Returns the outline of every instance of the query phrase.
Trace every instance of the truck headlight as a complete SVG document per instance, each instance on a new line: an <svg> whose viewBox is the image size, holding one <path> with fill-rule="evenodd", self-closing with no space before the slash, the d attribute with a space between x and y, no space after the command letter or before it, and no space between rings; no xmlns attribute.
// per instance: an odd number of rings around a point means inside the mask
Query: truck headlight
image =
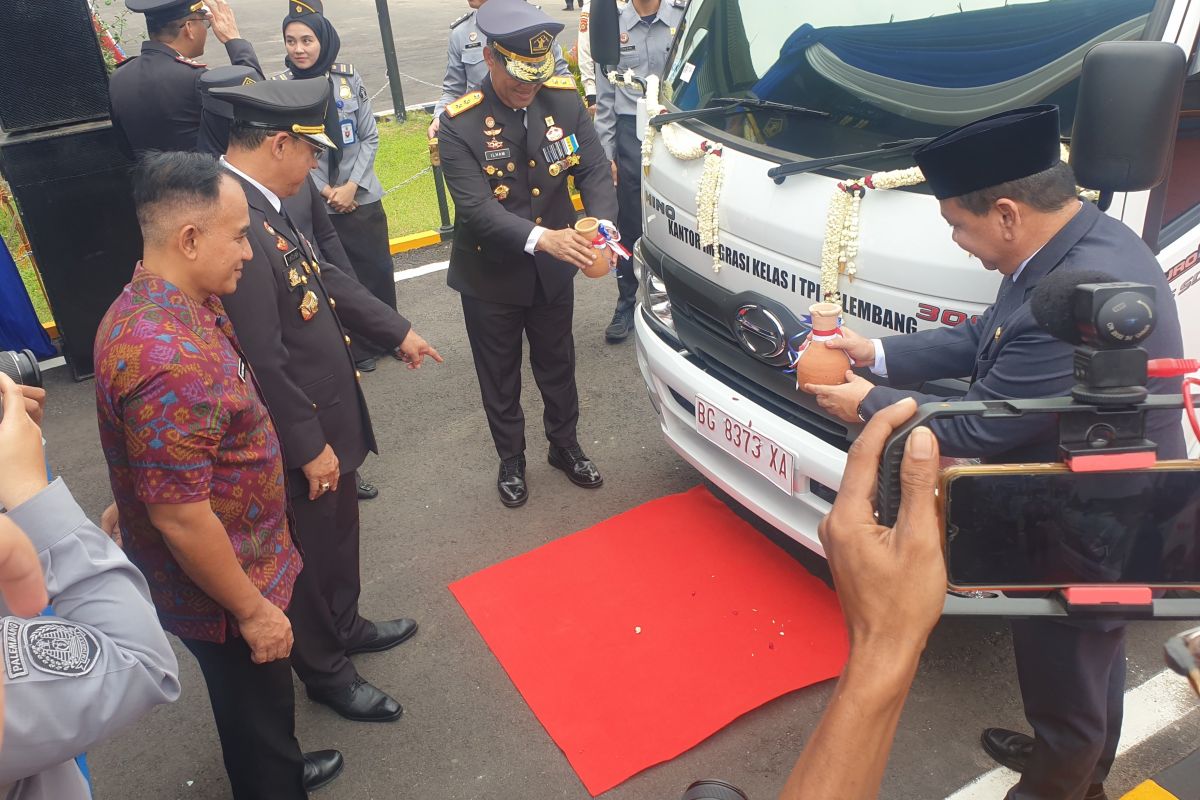
<svg viewBox="0 0 1200 800"><path fill-rule="evenodd" d="M644 259L639 242L634 251L634 260L636 272L639 276L643 307L658 326L666 332L675 335L671 304L664 281Z"/></svg>

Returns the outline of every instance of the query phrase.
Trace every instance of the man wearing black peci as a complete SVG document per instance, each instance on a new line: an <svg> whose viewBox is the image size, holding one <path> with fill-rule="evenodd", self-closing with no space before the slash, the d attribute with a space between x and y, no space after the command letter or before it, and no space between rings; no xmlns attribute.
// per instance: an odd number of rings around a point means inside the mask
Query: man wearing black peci
<svg viewBox="0 0 1200 800"><path fill-rule="evenodd" d="M1161 268L1145 244L1130 229L1077 196L1074 174L1060 156L1058 108L1045 105L1007 111L944 134L914 153L958 245L1004 276L995 302L976 320L964 325L869 341L843 329L845 337L830 344L896 386L918 386L931 379L971 375L966 401L1068 396L1073 383L1074 348L1037 326L1030 308L1031 293L1048 275L1098 269L1118 280L1154 285L1159 299L1156 330L1142 344L1152 358L1183 355L1178 313ZM1025 713L1035 736L997 728L983 731L983 748L1000 763L1022 773L1007 800L1104 800L1104 782L1113 763L1121 730L1125 676L1125 627L1123 622L1078 622L1038 618L1011 621L1015 660ZM966 415L935 420L930 425L945 456L981 458L990 463L1033 463L1057 460L1057 418L1052 414L1005 420ZM928 403L945 398L874 384L849 372L845 385L809 387L825 410L845 420L867 419L907 395ZM1161 460L1186 457L1178 411L1148 413L1145 436L1157 443ZM1152 378L1147 386L1152 393L1177 393L1179 384Z"/></svg>
<svg viewBox="0 0 1200 800"><path fill-rule="evenodd" d="M417 629L411 618L374 623L359 615L359 511L354 471L377 445L351 353L351 335L369 331L372 339L396 350L415 369L427 357L442 360L405 320L346 273L321 258L311 243L312 231L302 230L280 200L310 187L309 172L316 163L316 148L334 146L323 128L330 84L323 78L210 89L210 94L234 107L228 151L222 162L244 189L250 211L249 239L253 253L236 292L225 298L225 306L280 433L296 532L307 559L288 612L296 634L292 662L311 698L356 721L391 721L402 716L401 704L359 676L350 655L389 649L410 638Z"/></svg>
<svg viewBox="0 0 1200 800"><path fill-rule="evenodd" d="M477 11L477 22L488 43L482 52L489 71L479 88L448 104L441 120L440 143L444 172L456 209L456 222L447 283L461 293L463 312L490 430L501 462L497 483L502 503L511 508L526 503L524 416L519 400L523 333L529 338L531 367L544 401L549 463L580 487L595 488L602 484L601 474L579 446L576 431L579 413L572 331L574 278L580 268L591 265L594 251L589 240L572 229L576 215L568 193L567 178L573 176L590 216L611 220L618 211L608 161L572 79L554 76L553 38L564 26L523 0L490 0Z"/></svg>

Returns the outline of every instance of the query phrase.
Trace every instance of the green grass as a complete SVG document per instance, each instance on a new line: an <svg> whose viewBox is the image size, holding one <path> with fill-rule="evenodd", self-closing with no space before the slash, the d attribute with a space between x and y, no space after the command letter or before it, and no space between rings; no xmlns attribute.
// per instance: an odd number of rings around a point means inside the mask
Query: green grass
<svg viewBox="0 0 1200 800"><path fill-rule="evenodd" d="M385 192L384 206L388 219L390 236L395 237L427 230L435 230L441 225L432 171L418 174L430 167L428 149L427 129L431 121L430 115L419 112L410 112L404 124L391 121L379 123L380 145L376 156L375 169ZM452 203L447 196L452 221L453 217Z"/></svg>
<svg viewBox="0 0 1200 800"><path fill-rule="evenodd" d="M401 124L391 121L379 123L380 145L376 160L376 170L386 194L384 200L391 238L427 230L436 230L441 224L431 170L418 175L429 166L427 131L431 116L420 112L410 112L407 121ZM16 260L17 266L41 322L53 321L49 306L40 285L30 256L18 257L20 240L15 223L4 207L0 207L0 234Z"/></svg>

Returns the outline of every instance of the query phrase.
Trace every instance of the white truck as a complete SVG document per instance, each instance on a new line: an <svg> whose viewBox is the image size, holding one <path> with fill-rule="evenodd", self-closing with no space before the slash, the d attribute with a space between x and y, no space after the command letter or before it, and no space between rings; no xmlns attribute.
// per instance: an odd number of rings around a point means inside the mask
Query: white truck
<svg viewBox="0 0 1200 800"><path fill-rule="evenodd" d="M1175 43L1189 56L1188 75L1168 179L1151 190L1112 193L1107 212L1138 232L1157 255L1178 303L1188 355L1200 354L1200 211L1200 118L1200 100L1192 93L1200 5L1174 0L851 0L834 4L809 0L691 0L663 77L646 92L651 111L692 112L647 138L643 184L644 234L634 251L643 286L636 328L637 360L665 436L671 446L707 478L762 519L822 555L816 530L839 486L847 448L856 431L823 414L787 373L790 346L807 331L802 317L825 290L840 292L845 324L868 338L965 323L994 299L998 280L954 244L935 200L911 170L914 142L1000 111L1041 102L1060 105L1064 138L1072 133L1083 55L1102 41L1143 40ZM966 389L964 381L945 381L924 390L953 395ZM786 175L788 161L820 168ZM1109 112L1116 119L1126 114L1118 97Z"/></svg>

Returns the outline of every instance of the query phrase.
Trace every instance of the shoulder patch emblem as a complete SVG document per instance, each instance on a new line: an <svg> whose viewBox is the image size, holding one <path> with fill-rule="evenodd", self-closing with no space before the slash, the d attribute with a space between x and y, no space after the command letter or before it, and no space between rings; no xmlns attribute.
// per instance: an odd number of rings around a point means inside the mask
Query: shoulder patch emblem
<svg viewBox="0 0 1200 800"><path fill-rule="evenodd" d="M175 58L176 61L196 68L206 68L207 64L195 60L178 54Z"/></svg>
<svg viewBox="0 0 1200 800"><path fill-rule="evenodd" d="M42 672L59 676L76 677L85 675L95 666L100 654L100 644L96 637L83 626L68 622L28 622L23 625L22 638L32 667Z"/></svg>
<svg viewBox="0 0 1200 800"><path fill-rule="evenodd" d="M452 118L480 104L483 100L483 92L476 90L467 94L448 104L445 108L445 113Z"/></svg>
<svg viewBox="0 0 1200 800"><path fill-rule="evenodd" d="M544 84L545 87L555 89L577 89L576 83L572 77L556 75L547 80Z"/></svg>
<svg viewBox="0 0 1200 800"><path fill-rule="evenodd" d="M289 80L293 78L293 74L290 69L279 73L273 74L270 78L270 80Z"/></svg>
<svg viewBox="0 0 1200 800"><path fill-rule="evenodd" d="M351 64L343 63L333 63L330 68L330 72L334 74L345 75L354 75L354 69Z"/></svg>
<svg viewBox="0 0 1200 800"><path fill-rule="evenodd" d="M13 617L3 618L0 634L0 644L2 644L5 667L5 674L9 681L28 675L28 668L20 640L21 622Z"/></svg>
<svg viewBox="0 0 1200 800"><path fill-rule="evenodd" d="M464 22L471 18L475 11L473 10L464 14L452 22L449 27L452 30L460 25Z"/></svg>

